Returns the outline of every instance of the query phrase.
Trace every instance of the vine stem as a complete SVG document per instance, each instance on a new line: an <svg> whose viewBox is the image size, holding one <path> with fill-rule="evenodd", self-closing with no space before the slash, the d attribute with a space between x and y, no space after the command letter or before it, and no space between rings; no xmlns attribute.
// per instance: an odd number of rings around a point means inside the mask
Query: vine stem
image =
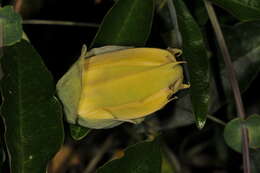
<svg viewBox="0 0 260 173"><path fill-rule="evenodd" d="M0 21L0 57L3 56L3 24L1 18ZM2 8L2 4L0 2L0 8Z"/></svg>
<svg viewBox="0 0 260 173"><path fill-rule="evenodd" d="M23 1L24 0L15 0L14 7L14 11L18 13L20 12L22 7Z"/></svg>
<svg viewBox="0 0 260 173"><path fill-rule="evenodd" d="M227 124L225 122L211 115L206 115L208 116L206 117L214 122L224 126Z"/></svg>
<svg viewBox="0 0 260 173"><path fill-rule="evenodd" d="M99 24L91 23L74 22L68 21L61 21L45 20L36 20L30 19L32 20L25 20L24 19L23 24L40 25L56 25L67 26L71 26L88 27L93 27L95 28L99 27Z"/></svg>
<svg viewBox="0 0 260 173"><path fill-rule="evenodd" d="M204 0L204 3L207 11L214 30L217 40L220 49L227 69L229 81L234 95L238 116L242 119L242 121L246 119L246 117L244 108L238 83L237 78L236 80L236 75L231 59L226 43L215 12L213 7L212 4L208 0ZM249 148L248 132L246 127L243 124L241 125L242 143L243 159L244 173L251 173L250 163Z"/></svg>
<svg viewBox="0 0 260 173"><path fill-rule="evenodd" d="M113 135L109 135L111 136L108 136L104 143L96 154L94 158L89 162L87 167L85 168L84 173L89 173L93 172L94 168L96 167L98 163L101 159L103 156L112 145L113 143L113 137L114 139Z"/></svg>

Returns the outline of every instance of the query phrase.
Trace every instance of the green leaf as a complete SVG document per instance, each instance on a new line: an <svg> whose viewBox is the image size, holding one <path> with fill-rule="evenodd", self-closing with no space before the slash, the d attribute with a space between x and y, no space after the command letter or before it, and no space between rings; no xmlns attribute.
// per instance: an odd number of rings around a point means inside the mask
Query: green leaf
<svg viewBox="0 0 260 173"><path fill-rule="evenodd" d="M160 173L161 171L161 154L159 142L159 141L158 137L157 139L151 142L142 142L133 146L129 147L125 152L125 156L124 157L119 159L113 160L107 163L102 167L98 169L97 173L114 173L118 172L131 173Z"/></svg>
<svg viewBox="0 0 260 173"><path fill-rule="evenodd" d="M4 8L0 8L0 24L4 25L3 26L3 42L4 46L8 46L12 45L21 40L23 31L22 28L22 18L18 15L20 14L15 13L12 7L13 6L5 6Z"/></svg>
<svg viewBox="0 0 260 173"><path fill-rule="evenodd" d="M208 112L209 92L209 78L208 59L205 46L203 41L203 37L201 33L200 29L198 25L189 12L182 0L175 0L174 2L178 17L178 21L183 42L183 56L187 63L189 71L191 88L190 87L191 94L191 98L193 109L196 119L196 123L198 128L202 128L205 124L206 118Z"/></svg>
<svg viewBox="0 0 260 173"><path fill-rule="evenodd" d="M71 135L74 140L80 140L87 136L90 131L90 130L91 129L87 128L74 124L69 124L70 130Z"/></svg>
<svg viewBox="0 0 260 173"><path fill-rule="evenodd" d="M104 18L95 38L90 47L98 47L106 45L111 45L132 46L144 46L147 40L150 33L153 18L154 8L154 0L118 0Z"/></svg>
<svg viewBox="0 0 260 173"><path fill-rule="evenodd" d="M229 12L233 15L240 20L246 21L251 20L259 20L260 18L260 1L258 0L210 0L214 3L218 5L223 8Z"/></svg>
<svg viewBox="0 0 260 173"><path fill-rule="evenodd" d="M51 75L44 65L41 58L32 46L26 41L22 40L22 41L12 46L5 48L3 57L1 62L3 67L4 77L1 82L2 86L3 104L1 108L1 113L4 119L6 130L5 137L8 150L11 160L10 165L12 173L45 173L47 164L48 162L58 150L63 142L63 133L62 112L60 104L54 96L55 88Z"/></svg>
<svg viewBox="0 0 260 173"><path fill-rule="evenodd" d="M247 22L243 23L237 25L233 27L228 27L224 28L224 33L231 56L233 60L233 64L236 72L241 92L245 92L253 81L257 76L260 70L260 57L259 59L260 51L260 22ZM219 74L220 78L220 83L213 84L211 89L210 112L213 113L217 111L220 107L226 103L231 103L233 100L233 94L228 80L227 73L224 66L222 66L221 73ZM221 87L223 91L219 90Z"/></svg>
<svg viewBox="0 0 260 173"><path fill-rule="evenodd" d="M251 115L249 118L243 121L241 118L236 118L230 121L226 126L224 132L224 137L227 144L233 149L238 152L241 152L242 145L241 140L241 127L242 123L248 128L249 140L249 147L252 148L257 149L255 148L260 148L260 132L259 134L260 128L260 116L258 115Z"/></svg>

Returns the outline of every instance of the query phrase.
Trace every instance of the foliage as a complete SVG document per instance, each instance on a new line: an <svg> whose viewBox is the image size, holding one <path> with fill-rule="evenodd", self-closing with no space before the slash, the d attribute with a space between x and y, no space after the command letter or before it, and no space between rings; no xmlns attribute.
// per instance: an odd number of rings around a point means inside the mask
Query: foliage
<svg viewBox="0 0 260 173"><path fill-rule="evenodd" d="M243 126L243 125L247 127L249 135L249 146L254 149L259 149L260 147L260 139L258 131L259 131L259 127L260 119L259 115L252 115L245 120L241 120L241 118L237 118L232 120L226 125L224 133L225 141L226 139L227 144L235 150L239 152L241 152L242 145L241 142L241 126Z"/></svg>
<svg viewBox="0 0 260 173"><path fill-rule="evenodd" d="M14 11L12 7L13 6L5 6L5 7L0 9L0 24L4 25L3 26L3 45L8 46L12 45L19 41L21 39L22 35L22 28L21 24L22 20L20 16L16 13Z"/></svg>
<svg viewBox="0 0 260 173"><path fill-rule="evenodd" d="M109 162L102 167L96 172L100 173L112 173L116 171L114 170L126 170L123 172L130 173L160 173L161 171L161 155L159 141L157 138L157 140L150 142L144 142L134 145L127 149L123 158L116 159Z"/></svg>
<svg viewBox="0 0 260 173"><path fill-rule="evenodd" d="M205 124L206 119L208 111L209 93L209 73L207 51L205 47L202 34L198 25L189 12L186 6L181 0L177 0L175 3L176 10L178 18L178 22L183 42L183 52L184 52L183 56L187 62L190 76L191 92L190 90L191 100L195 116L196 117L196 121L198 128L202 128Z"/></svg>
<svg viewBox="0 0 260 173"><path fill-rule="evenodd" d="M61 107L57 99L53 96L54 92L54 86L50 74L42 62L40 57L30 44L23 40L14 45L7 47L1 61L5 78L2 79L2 87L3 103L1 109L1 113L3 117L6 128L5 135L5 141L12 160L10 165L12 172L37 172L42 173L46 172L46 166L49 160L57 151L60 147L63 141L63 134L61 112Z"/></svg>

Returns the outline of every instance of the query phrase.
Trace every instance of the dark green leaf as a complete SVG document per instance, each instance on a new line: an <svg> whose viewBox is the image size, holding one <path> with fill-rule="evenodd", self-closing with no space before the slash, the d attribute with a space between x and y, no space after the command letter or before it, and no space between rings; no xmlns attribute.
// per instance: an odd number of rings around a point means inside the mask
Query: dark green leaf
<svg viewBox="0 0 260 173"><path fill-rule="evenodd" d="M80 140L87 136L90 131L90 130L91 129L87 128L74 124L69 124L70 130L71 135L74 140Z"/></svg>
<svg viewBox="0 0 260 173"><path fill-rule="evenodd" d="M260 22L249 22L245 23L239 24L233 27L228 28L224 28L224 33L231 56L234 61L233 62L234 67L237 74L237 78L239 82L240 89L242 92L246 91L252 82L257 76L260 70ZM229 103L232 101L233 95L228 79L225 68L223 65L220 75L221 79L220 83L224 91L216 90L217 87L220 88L219 84L218 86L212 85L211 94L210 112L215 112L224 104L228 102Z"/></svg>
<svg viewBox="0 0 260 173"><path fill-rule="evenodd" d="M175 172L175 171L172 165L169 161L169 160L165 154L163 154L162 161L162 168L161 173L171 173Z"/></svg>
<svg viewBox="0 0 260 173"><path fill-rule="evenodd" d="M219 0L210 0L214 3L220 6L225 9L236 17L241 20L246 20L244 21L251 20L259 20L260 18L260 1L258 0Z"/></svg>
<svg viewBox="0 0 260 173"><path fill-rule="evenodd" d="M206 24L209 19L208 16L207 11L204 4L203 0L198 0L200 1L194 1L195 4L193 5L195 6L194 9L194 13L196 20L200 26L201 24L202 26ZM187 3L189 3L189 0L184 1Z"/></svg>
<svg viewBox="0 0 260 173"><path fill-rule="evenodd" d="M154 0L118 0L104 18L102 23L93 42L92 41L91 47L98 47L106 45L111 45L134 46L144 46L147 39L150 33L153 18L154 8Z"/></svg>
<svg viewBox="0 0 260 173"><path fill-rule="evenodd" d="M4 8L0 8L0 24L4 25L3 26L3 42L4 46L12 45L21 40L23 31L22 30L22 18L18 15L20 14L15 13L12 7L13 6L5 6Z"/></svg>
<svg viewBox="0 0 260 173"><path fill-rule="evenodd" d="M3 164L5 161L6 156L5 155L4 148L3 150L2 146L0 146L0 173L2 173L2 168Z"/></svg>
<svg viewBox="0 0 260 173"><path fill-rule="evenodd" d="M6 159L6 156L4 148L4 131L3 127L4 129L4 124L3 124L1 116L0 117L0 173L2 173L2 167Z"/></svg>
<svg viewBox="0 0 260 173"><path fill-rule="evenodd" d="M260 171L260 163L259 165L260 161L260 149L256 150L254 150L250 151L251 163L252 173L259 173Z"/></svg>
<svg viewBox="0 0 260 173"><path fill-rule="evenodd" d="M3 104L1 109L6 127L6 144L11 157L11 173L46 173L46 167L48 162L58 150L63 142L63 128L61 107L57 99L53 96L55 92L55 87L50 74L42 62L41 58L32 46L24 40L14 45L5 48L2 60L2 65L4 73L4 77L2 80L2 86Z"/></svg>
<svg viewBox="0 0 260 173"><path fill-rule="evenodd" d="M206 49L204 44L202 35L199 27L189 12L182 0L175 0L174 2L178 17L178 21L183 42L183 56L187 63L189 69L190 79L191 89L190 87L191 94L191 98L193 109L195 115L198 128L202 128L205 124L206 118L208 112L209 92L209 77L208 62L208 58L206 53Z"/></svg>
<svg viewBox="0 0 260 173"><path fill-rule="evenodd" d="M258 115L252 115L247 119L243 121L242 122L241 118L237 118L230 121L226 126L224 132L224 137L226 142L230 147L238 152L241 152L242 143L241 142L241 127L242 123L248 128L249 140L249 144L250 148L255 148L253 149L260 148L260 132L259 134L260 128L260 116Z"/></svg>
<svg viewBox="0 0 260 173"><path fill-rule="evenodd" d="M115 173L119 172L130 173L160 173L161 171L161 154L159 142L159 141L158 137L157 139L151 142L142 142L133 146L129 147L125 152L125 156L122 158L114 160L111 161L106 164L97 171L99 173Z"/></svg>

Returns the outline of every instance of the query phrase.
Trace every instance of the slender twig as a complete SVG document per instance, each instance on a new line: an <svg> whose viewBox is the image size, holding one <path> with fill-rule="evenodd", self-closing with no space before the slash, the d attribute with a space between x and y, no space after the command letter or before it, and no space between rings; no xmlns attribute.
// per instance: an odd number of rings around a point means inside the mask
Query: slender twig
<svg viewBox="0 0 260 173"><path fill-rule="evenodd" d="M182 46L182 39L179 28L177 15L176 12L175 6L172 0L163 0L159 6L157 10L158 10L158 12L165 10L163 7L166 6L169 14L169 17L172 22L171 26L173 27L171 33L173 34L170 36L175 38L171 40L174 41L169 45L172 47L177 48L181 48Z"/></svg>
<svg viewBox="0 0 260 173"><path fill-rule="evenodd" d="M48 173L62 173L67 171L70 166L69 162L70 163L73 157L75 157L75 149L72 143L71 144L67 144L63 145L52 159L49 164L48 167Z"/></svg>
<svg viewBox="0 0 260 173"><path fill-rule="evenodd" d="M23 0L15 0L14 8L15 12L19 13L21 10L23 2Z"/></svg>
<svg viewBox="0 0 260 173"><path fill-rule="evenodd" d="M24 20L23 23L24 24L40 25L56 25L71 26L89 27L95 27L93 28L99 27L99 24L89 23L76 22L66 21L61 21L45 20Z"/></svg>
<svg viewBox="0 0 260 173"><path fill-rule="evenodd" d="M4 43L3 36L3 22L2 24L3 20L3 19L0 18L0 57L3 56L3 41ZM0 3L0 7L1 9L1 5Z"/></svg>
<svg viewBox="0 0 260 173"><path fill-rule="evenodd" d="M223 121L211 115L207 115L207 118L215 122L224 126L227 124Z"/></svg>
<svg viewBox="0 0 260 173"><path fill-rule="evenodd" d="M162 148L161 146L163 153L164 155L165 153L165 160L166 158L169 163L172 169L172 171L173 169L175 173L181 173L181 166L180 162L174 152L172 151L171 150L165 143L163 143L161 144Z"/></svg>
<svg viewBox="0 0 260 173"><path fill-rule="evenodd" d="M88 164L85 170L84 169L84 173L89 173L93 172L94 169L103 156L111 146L113 143L113 135L110 135L106 140L99 150L97 154L95 156Z"/></svg>
<svg viewBox="0 0 260 173"><path fill-rule="evenodd" d="M238 115L244 121L246 117L244 108L238 83L237 78L236 80L236 75L231 59L225 40L221 29L212 4L207 0L204 0L205 6L206 8L211 22L216 35L217 40L222 54L224 59L224 60L227 70L230 84L233 91L234 96ZM250 165L249 148L248 137L248 132L246 127L242 124L241 126L242 138L242 145L243 157L244 173L249 173L251 172Z"/></svg>

